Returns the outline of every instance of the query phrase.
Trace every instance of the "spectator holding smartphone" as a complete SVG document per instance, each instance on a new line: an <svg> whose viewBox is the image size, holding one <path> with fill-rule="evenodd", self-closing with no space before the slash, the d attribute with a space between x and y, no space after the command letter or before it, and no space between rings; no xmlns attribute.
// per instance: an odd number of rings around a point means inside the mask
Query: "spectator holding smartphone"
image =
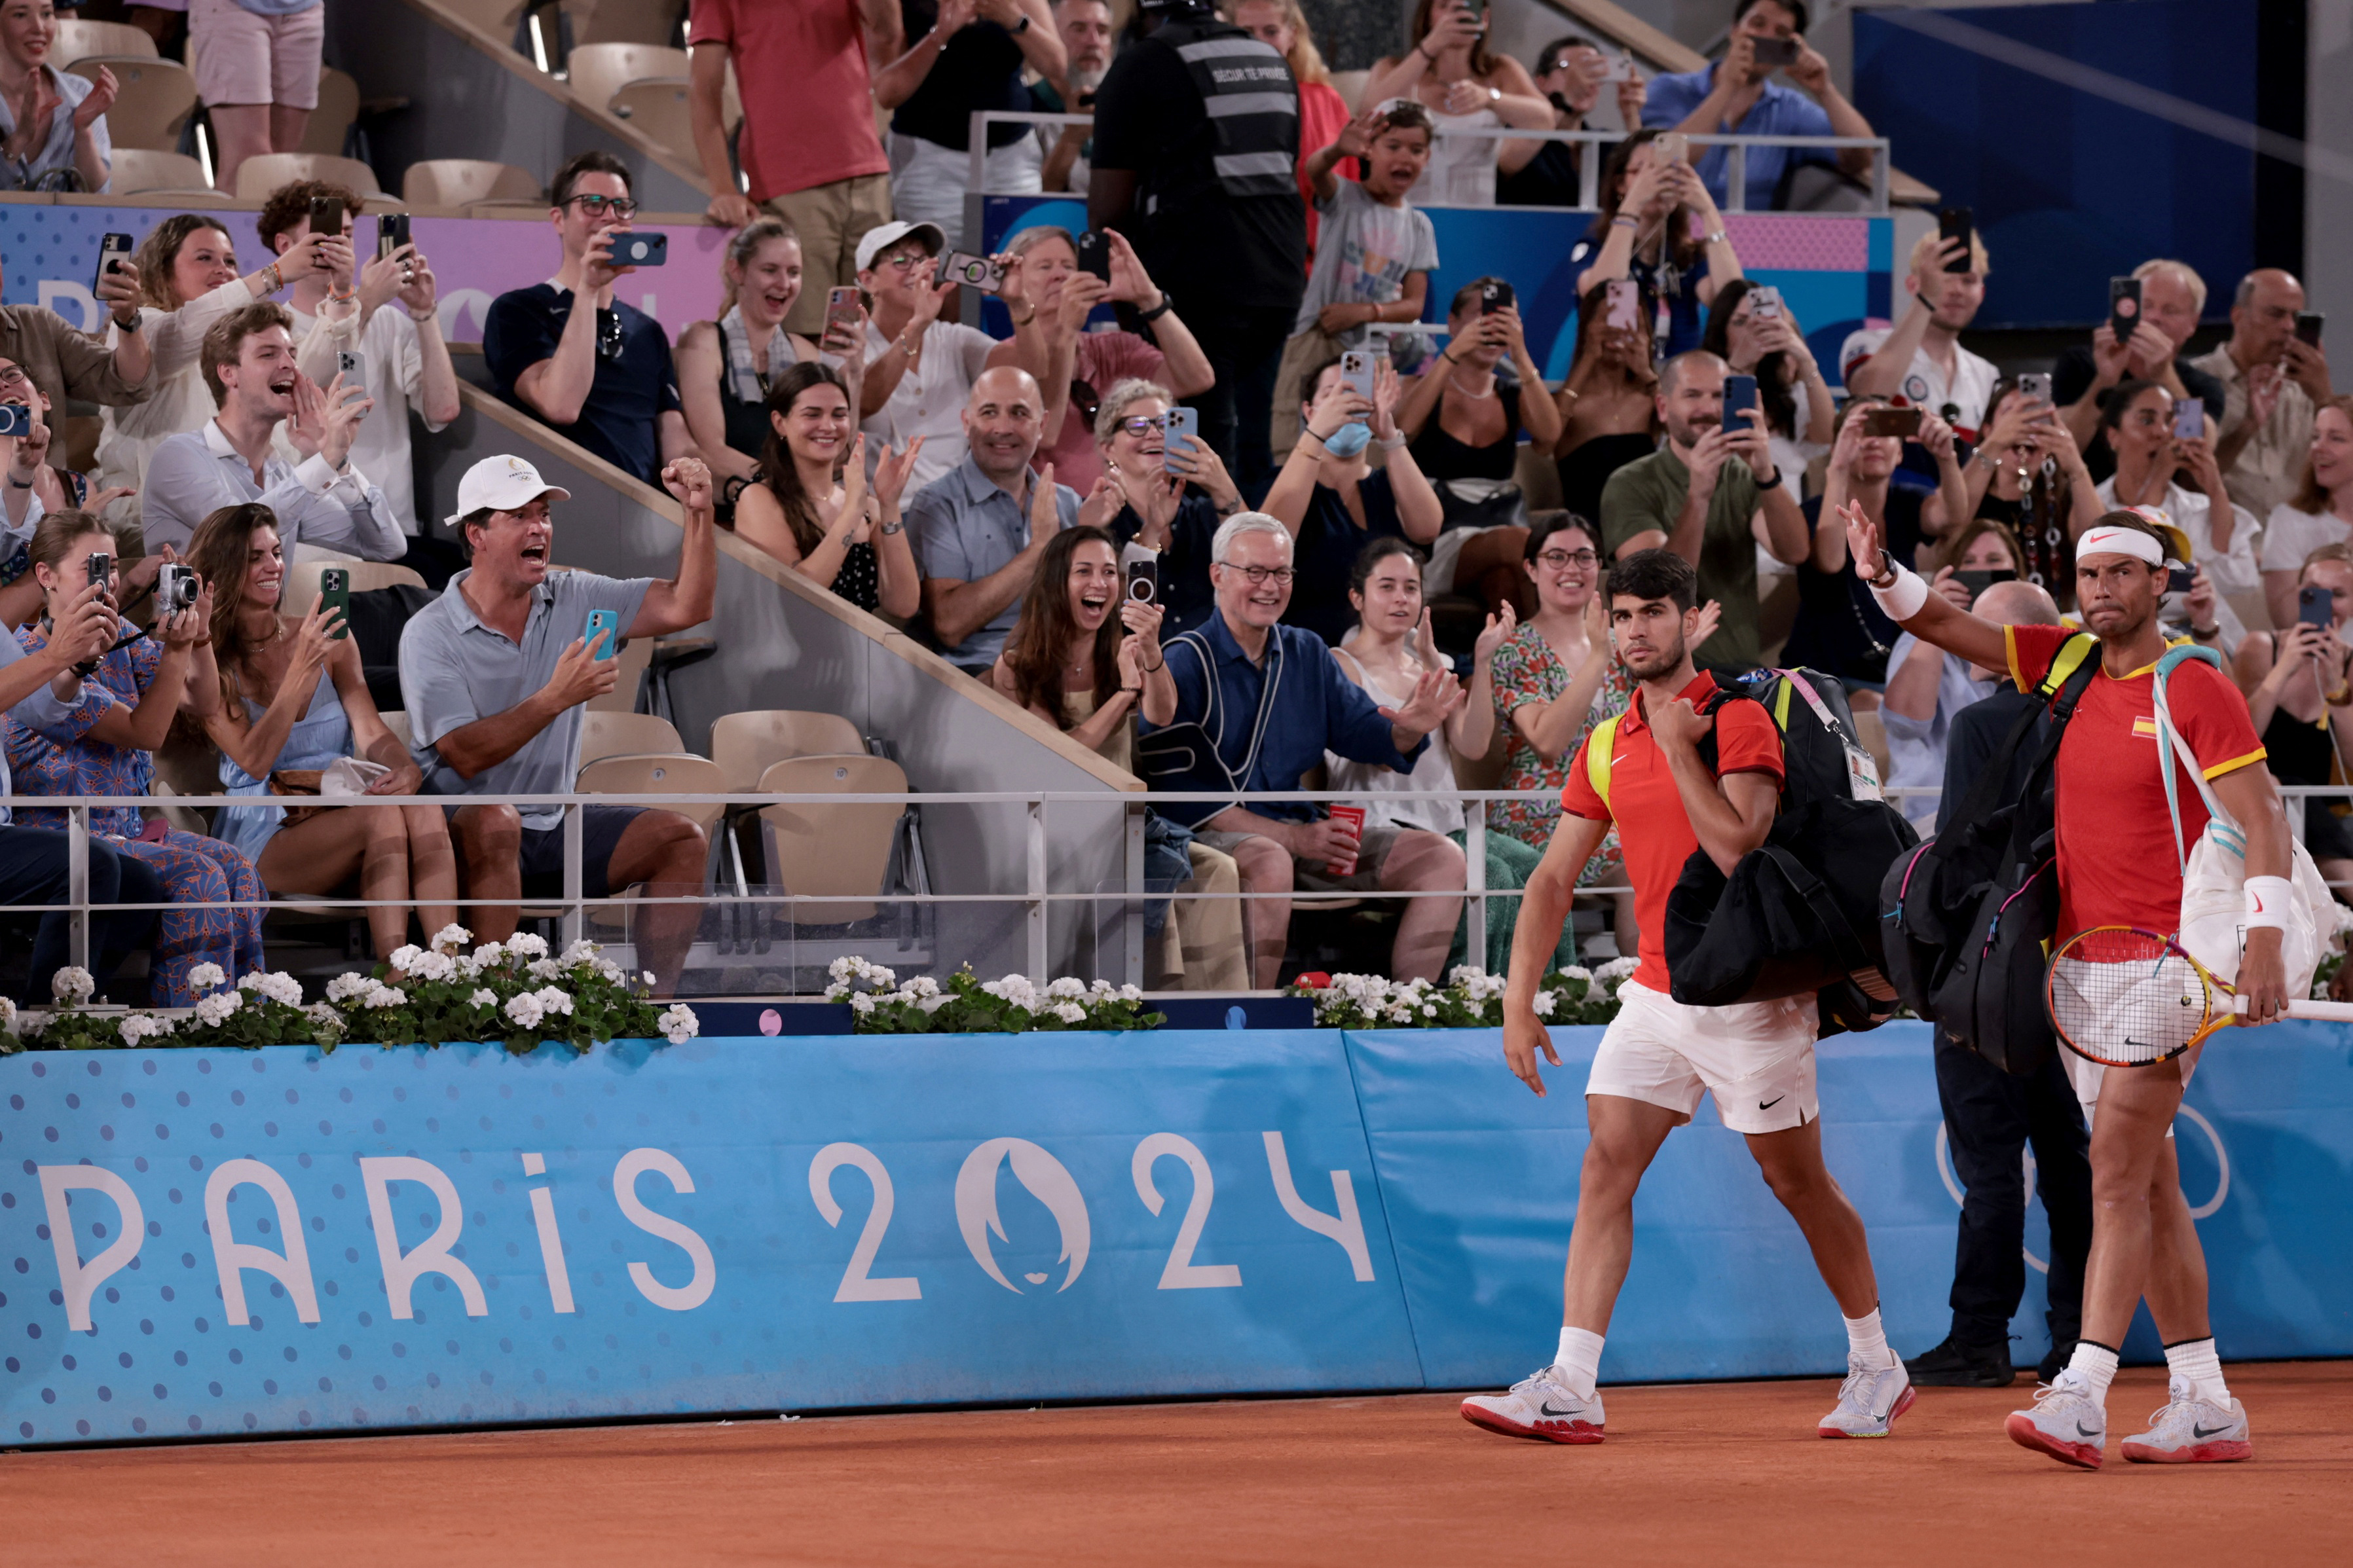
<svg viewBox="0 0 2353 1568"><path fill-rule="evenodd" d="M2187 535L2200 573L2209 576L2226 613L2219 621L2191 621L2190 634L2203 643L2218 634L2226 658L2235 649L2243 632L2242 618L2227 601L2235 595L2254 601L2263 590L2253 547L2257 521L2245 509L2233 504L2213 454L2211 416L2193 400L2178 400L2159 384L2128 379L2112 389L2100 425L2116 463L2115 472L2096 487L2095 494L2110 509L2154 508ZM2199 435L2177 434L2184 407L2192 409ZM2192 484L2185 488L2175 476L2186 469Z"/></svg>
<svg viewBox="0 0 2353 1568"><path fill-rule="evenodd" d="M149 397L153 355L140 312L141 276L133 260L121 258L94 280L96 296L116 330L111 348L69 323L53 310L39 305L0 305L0 359L14 364L53 409L69 397L112 407L137 404ZM16 401L22 388L0 392L0 401Z"/></svg>
<svg viewBox="0 0 2353 1568"><path fill-rule="evenodd" d="M1809 463L1830 449L1835 419L1835 403L1811 349L1776 290L1767 291L1742 277L1723 287L1711 308L1704 347L1723 358L1733 374L1750 375L1757 381L1758 404L1764 412L1771 456L1786 484L1802 499L1801 484Z"/></svg>
<svg viewBox="0 0 2353 1568"><path fill-rule="evenodd" d="M78 507L100 512L121 492L102 492L91 498L85 476L49 465L56 433L48 419L52 405L47 395L35 386L22 367L0 356L0 404L22 407L29 426L23 435L0 437L0 468L7 481L0 487L0 626L14 626L31 617L38 607L29 570L29 543L32 532L45 514Z"/></svg>
<svg viewBox="0 0 2353 1568"><path fill-rule="evenodd" d="M105 116L120 89L110 68L100 65L95 79L59 70L48 62L58 37L58 18L51 0L7 0L0 5L0 191L102 193L110 189L111 145Z"/></svg>
<svg viewBox="0 0 2353 1568"><path fill-rule="evenodd" d="M1414 46L1400 56L1382 58L1373 68L1359 102L1360 112L1378 111L1398 98L1419 103L1440 127L1470 131L1506 127L1543 131L1553 127L1554 109L1517 61L1489 49L1487 17L1464 0L1419 0L1408 28ZM1464 135L1439 138L1415 191L1426 205L1490 206L1495 204L1497 178L1504 149L1513 145L1499 138Z"/></svg>
<svg viewBox="0 0 2353 1568"><path fill-rule="evenodd" d="M2340 544L2353 539L2353 395L2332 396L2316 408L2299 489L2273 510L2263 534L2262 559L2263 588L2274 626L2286 626L2295 619L2295 590L2301 561L2325 544Z"/></svg>
<svg viewBox="0 0 2353 1568"><path fill-rule="evenodd" d="M1700 137L1724 134L1871 138L1873 127L1831 81L1827 61L1803 39L1809 20L1806 0L1738 0L1725 52L1720 60L1693 72L1660 75L1650 83L1642 124ZM1747 149L1746 208L1757 212L1790 205L1788 181L1796 169L1810 164L1830 164L1851 181L1869 178L1873 150L1860 146L1834 151L1759 146ZM1728 180L1728 148L1709 147L1698 161L1700 178L1715 200L1724 200ZM1766 55L1781 55L1794 44L1794 58L1778 66L1759 58L1761 41ZM1776 68L1787 73L1798 89L1771 80Z"/></svg>
<svg viewBox="0 0 2353 1568"><path fill-rule="evenodd" d="M1564 424L1555 452L1565 509L1588 522L1600 515L1602 492L1610 476L1626 465L1652 455L1658 445L1657 375L1649 331L1632 321L1639 301L1634 283L1620 279L1616 285L1627 308L1624 321L1612 321L1609 285L1596 288L1583 298L1577 319L1577 348L1569 374L1555 399Z"/></svg>
<svg viewBox="0 0 2353 1568"><path fill-rule="evenodd" d="M1307 206L1307 251L1311 269L1319 236L1319 221L1309 160L1336 141L1352 118L1352 110L1333 81L1299 0L1227 0L1221 13L1225 19L1282 55L1297 84L1299 100L1298 173L1300 193Z"/></svg>
<svg viewBox="0 0 2353 1568"><path fill-rule="evenodd" d="M878 444L907 451L922 441L912 482L919 489L953 471L967 454L962 411L977 379L987 366L997 342L981 330L938 319L956 283L935 279L934 259L945 247L944 234L936 225L893 222L867 233L857 245L858 282L871 308L866 325L865 367L858 406L864 433Z"/></svg>
<svg viewBox="0 0 2353 1568"><path fill-rule="evenodd" d="M203 521L189 546L190 565L214 588L209 630L221 691L218 708L203 721L205 733L220 752L219 777L227 795L266 798L264 803L222 807L215 835L249 859L270 895L330 895L351 889L375 904L364 911L380 960L406 944L412 900L427 935L459 921L457 873L447 823L438 806L355 805L334 808L299 804L299 796L319 794L315 773L353 757L386 770L367 785L367 795L421 794L423 773L384 722L368 690L357 642L344 634L344 612L323 605L280 606L286 556L270 509L248 502L221 509Z"/></svg>
<svg viewBox="0 0 2353 1568"><path fill-rule="evenodd" d="M789 367L800 363L823 363L837 367L855 409L865 369L864 321L827 325L822 345L786 329L805 287L803 247L788 221L769 216L749 223L730 238L722 258L723 311L717 321L695 321L681 332L676 353L682 408L691 439L720 480L722 512L731 510L736 490L756 479L770 429L769 390Z"/></svg>
<svg viewBox="0 0 2353 1568"><path fill-rule="evenodd" d="M1601 174L1602 210L1592 227L1570 251L1568 261L1580 300L1614 279L1632 279L1641 291L1638 323L1646 335L1659 338L1657 354L1669 358L1700 347L1704 335L1703 317L1722 288L1743 274L1711 195L1683 157L1668 155L1655 129L1635 132L1613 151ZM1653 330L1662 306L1668 319L1662 334Z"/></svg>
<svg viewBox="0 0 2353 1568"><path fill-rule="evenodd" d="M2218 423L2228 416L2228 398L2223 384L2181 354L2200 323L2207 297L2206 284L2188 264L2160 258L2141 263L2130 276L2141 285L2137 317L2123 340L2117 339L2113 318L2094 328L2089 345L2073 345L2062 353L2052 370L2053 398L2098 478L2106 478L2114 458L2094 442L2114 389L2125 380L2146 380L2160 386L2174 399L2195 398L2206 404L2210 416Z"/></svg>
<svg viewBox="0 0 2353 1568"><path fill-rule="evenodd" d="M742 489L733 518L733 531L813 583L869 611L908 622L920 609L921 583L900 505L923 439L902 455L881 448L869 480L865 437L857 433L849 384L839 372L821 363L803 362L786 367L767 392L769 429L756 483Z"/></svg>
<svg viewBox="0 0 2353 1568"><path fill-rule="evenodd" d="M2295 276L2282 269L2260 268L2246 275L2237 286L2231 313L2232 331L2228 340L2188 363L2213 376L2226 390L2226 411L2220 417L2216 458L2234 498L2257 517L2268 518L2293 492L2311 439L2315 410L2333 395L2325 350L2299 336L2296 328L2307 302L2305 290Z"/></svg>
<svg viewBox="0 0 2353 1568"><path fill-rule="evenodd" d="M1171 437L1167 423L1176 401L1167 388L1137 378L1116 383L1103 396L1095 425L1102 472L1089 499L1100 510L1105 501L1113 509L1106 527L1114 538L1158 552L1158 596L1171 637L1205 622L1215 605L1209 574L1211 541L1224 520L1244 510L1243 498L1213 448L1194 437Z"/></svg>
<svg viewBox="0 0 2353 1568"><path fill-rule="evenodd" d="M1931 230L1915 243L1904 285L1912 297L1901 320L1892 328L1862 328L1849 335L1840 353L1849 395L1896 399L1946 416L1966 439L1978 440L1999 371L1991 363L1966 350L1957 340L1982 305L1989 263L1981 239L1972 231L1964 269L1947 269L1964 258L1959 241Z"/></svg>
<svg viewBox="0 0 2353 1568"><path fill-rule="evenodd" d="M893 214L901 223L934 225L948 235L963 235L969 172L970 115L986 110L1030 111L1035 106L1021 79L1026 68L1051 79L1065 70L1066 51L1047 0L901 0L904 37L913 41L873 79L874 103L893 112L891 139ZM984 188L995 194L1040 190L1040 153L1030 124L1008 121L988 126Z"/></svg>
<svg viewBox="0 0 2353 1568"><path fill-rule="evenodd" d="M2106 510L2072 433L2046 395L2031 395L2019 383L2000 382L1991 395L1979 441L1965 470L1970 517L2000 523L2010 530L2023 550L2018 566L2021 578L2043 587L2063 609L2073 604L2073 539Z"/></svg>
<svg viewBox="0 0 2353 1568"><path fill-rule="evenodd" d="M1498 201L1502 205L1575 207L1581 202L1581 172L1589 149L1577 142L1504 142L1499 159ZM1613 70L1611 58L1589 39L1573 36L1557 39L1537 54L1532 83L1553 107L1552 131L1595 130L1588 122ZM1623 72L1616 78L1617 100L1623 127L1630 131L1640 126L1646 86L1629 58L1619 57Z"/></svg>
<svg viewBox="0 0 2353 1568"><path fill-rule="evenodd" d="M550 187L548 221L559 242L562 259L554 279L497 296L485 316L483 351L498 395L644 483L653 484L665 466L695 451L682 412L668 336L658 322L616 296L617 281L637 269L614 263L611 247L638 213L627 167L608 153L592 150L567 159Z"/></svg>
<svg viewBox="0 0 2353 1568"><path fill-rule="evenodd" d="M2295 599L2276 631L2253 631L2243 638L2233 659L2233 670L2265 751L2266 765L2281 785L2328 786L2353 772L2353 688L2348 679L2353 650L2344 628L2353 614L2353 550L2340 542L2321 545L2307 557L2295 577ZM2338 812L2337 802L2324 797L2304 800L2303 839L2331 884L2353 883L2353 821Z"/></svg>

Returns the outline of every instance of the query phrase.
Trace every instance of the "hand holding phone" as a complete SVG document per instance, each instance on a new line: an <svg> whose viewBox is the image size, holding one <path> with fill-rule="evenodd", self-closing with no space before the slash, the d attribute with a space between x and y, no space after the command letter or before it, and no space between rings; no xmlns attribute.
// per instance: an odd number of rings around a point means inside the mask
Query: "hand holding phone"
<svg viewBox="0 0 2353 1568"><path fill-rule="evenodd" d="M1607 313L1604 324L1612 330L1633 331L1640 331L1640 299L1638 286L1630 279L1612 279L1606 283Z"/></svg>
<svg viewBox="0 0 2353 1568"><path fill-rule="evenodd" d="M584 637L586 650L592 658L601 661L612 659L617 655L619 636L617 613L607 607L590 610L586 620Z"/></svg>
<svg viewBox="0 0 2353 1568"><path fill-rule="evenodd" d="M1966 207L1951 207L1939 210L1939 243L1958 241L1959 250L1957 257L1947 259L1942 270L1953 274L1965 274L1975 270L1972 209Z"/></svg>
<svg viewBox="0 0 2353 1568"><path fill-rule="evenodd" d="M2172 435L2176 441L2198 440L2205 435L2205 408L2201 400L2195 398L2176 400L2173 406Z"/></svg>
<svg viewBox="0 0 2353 1568"><path fill-rule="evenodd" d="M1198 414L1195 409L1182 405L1169 408L1165 416L1164 452L1187 452L1198 445Z"/></svg>
<svg viewBox="0 0 2353 1568"><path fill-rule="evenodd" d="M1724 429L1729 434L1741 434L1756 427L1746 416L1758 406L1758 382L1754 375L1734 374L1726 377L1724 384L1722 421Z"/></svg>
<svg viewBox="0 0 2353 1568"><path fill-rule="evenodd" d="M2325 631L2334 625L2334 594L2329 588L2316 584L2306 584L2298 588L2298 622Z"/></svg>
<svg viewBox="0 0 2353 1568"><path fill-rule="evenodd" d="M1341 361L1341 375L1344 384L1368 402L1373 401L1376 374L1372 354L1363 351L1350 351L1343 353Z"/></svg>
<svg viewBox="0 0 2353 1568"><path fill-rule="evenodd" d="M614 231L608 253L611 265L617 268L651 268L663 266L667 259L667 234L658 231Z"/></svg>
<svg viewBox="0 0 2353 1568"><path fill-rule="evenodd" d="M2119 347L2128 342L2141 318L2141 279L2126 277L2111 279L2111 330Z"/></svg>
<svg viewBox="0 0 2353 1568"><path fill-rule="evenodd" d="M1921 410L1917 407L1873 406L1864 411L1862 434L1872 437L1891 437L1908 440L1916 435L1921 422Z"/></svg>
<svg viewBox="0 0 2353 1568"><path fill-rule="evenodd" d="M319 610L334 617L334 630L329 635L332 640L343 641L349 638L348 615L350 594L350 574L348 568L330 567L322 570L320 576Z"/></svg>
<svg viewBox="0 0 2353 1568"><path fill-rule="evenodd" d="M1077 258L1080 269L1108 284L1112 278L1112 251L1105 234L1091 229L1080 234L1077 242Z"/></svg>

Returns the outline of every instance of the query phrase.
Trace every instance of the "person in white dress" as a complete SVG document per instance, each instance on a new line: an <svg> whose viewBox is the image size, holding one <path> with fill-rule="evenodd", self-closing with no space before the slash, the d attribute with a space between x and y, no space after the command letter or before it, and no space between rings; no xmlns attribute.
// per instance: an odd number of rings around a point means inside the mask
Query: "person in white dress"
<svg viewBox="0 0 2353 1568"><path fill-rule="evenodd" d="M2164 386L2149 381L2126 380L2111 392L2100 425L2116 456L2116 470L2095 489L2101 500L2114 509L2151 508L2186 533L2198 570L2210 578L2218 599L2218 644L2225 658L2234 657L2250 616L2265 619L2255 544L2256 519L2232 502L2213 450L2211 416L2199 406L2200 436L2175 436L2177 401ZM2186 468L2196 488L2185 488L2175 476Z"/></svg>
<svg viewBox="0 0 2353 1568"><path fill-rule="evenodd" d="M2353 395L2340 395L2320 405L2314 414L2312 435L2299 488L2273 510L2266 523L2260 550L2264 595L2275 626L2285 626L2295 623L2298 574L2311 552L2324 545L2353 541Z"/></svg>
<svg viewBox="0 0 2353 1568"><path fill-rule="evenodd" d="M1416 205L1494 205L1499 159L1516 170L1544 144L1447 132L1506 127L1547 132L1553 125L1554 108L1517 60L1490 51L1485 17L1461 0L1419 0L1408 31L1418 41L1400 56L1384 58L1373 67L1356 109L1361 115L1398 97L1413 100L1429 110L1440 128L1428 167L1409 195Z"/></svg>

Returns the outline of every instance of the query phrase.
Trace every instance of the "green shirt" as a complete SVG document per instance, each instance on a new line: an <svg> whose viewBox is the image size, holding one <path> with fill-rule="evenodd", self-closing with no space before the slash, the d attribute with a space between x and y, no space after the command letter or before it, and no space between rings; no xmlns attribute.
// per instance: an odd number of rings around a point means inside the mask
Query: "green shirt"
<svg viewBox="0 0 2353 1568"><path fill-rule="evenodd" d="M1700 601L1716 600L1722 609L1719 627L1694 655L1701 667L1730 670L1755 668L1762 659L1755 536L1751 526L1761 500L1761 489L1742 459L1728 457L1723 464L1704 528L1696 567ZM1600 507L1605 559L1614 559L1626 542L1645 531L1672 534L1689 491L1690 471L1667 445L1653 454L1618 468L1605 484Z"/></svg>

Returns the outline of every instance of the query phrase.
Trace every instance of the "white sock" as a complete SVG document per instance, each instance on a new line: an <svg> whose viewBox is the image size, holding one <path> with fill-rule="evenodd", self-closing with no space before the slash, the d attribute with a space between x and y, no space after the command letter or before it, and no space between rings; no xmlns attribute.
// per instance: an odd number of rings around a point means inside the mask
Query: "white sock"
<svg viewBox="0 0 2353 1568"><path fill-rule="evenodd" d="M1599 1365L1604 1344L1604 1336L1585 1330L1564 1326L1561 1331L1554 1366L1562 1374L1559 1381L1573 1393L1585 1399L1595 1398Z"/></svg>
<svg viewBox="0 0 2353 1568"><path fill-rule="evenodd" d="M2087 1391L2094 1402L2104 1405L2106 1394L2118 1367L2118 1352L2087 1340L2079 1340L2066 1371L2075 1374L2087 1384Z"/></svg>
<svg viewBox="0 0 2353 1568"><path fill-rule="evenodd" d="M2214 1339L2210 1338L2168 1345L2165 1352L2170 1374L2189 1382L2194 1396L2226 1407L2230 1398L2224 1380Z"/></svg>
<svg viewBox="0 0 2353 1568"><path fill-rule="evenodd" d="M1896 1359L1885 1338L1880 1309L1876 1307L1862 1318L1842 1318L1850 1343L1851 1353L1863 1358L1868 1364L1875 1368L1886 1368L1895 1364Z"/></svg>

